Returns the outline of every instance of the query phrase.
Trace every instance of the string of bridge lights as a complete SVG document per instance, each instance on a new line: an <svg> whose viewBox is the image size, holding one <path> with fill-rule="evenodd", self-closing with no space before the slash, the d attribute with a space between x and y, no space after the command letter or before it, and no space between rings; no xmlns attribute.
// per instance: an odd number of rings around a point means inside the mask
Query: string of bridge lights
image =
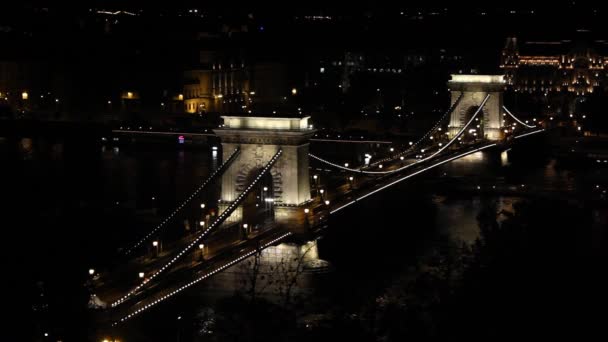
<svg viewBox="0 0 608 342"><path fill-rule="evenodd" d="M484 150L491 147L496 146L496 144L494 143L473 150L468 152L463 153L439 162L398 179L394 181L371 192L357 198L335 209L330 211L330 214L333 214L359 201L391 186L405 180L434 168L438 166L454 160L465 156L471 154Z"/></svg>
<svg viewBox="0 0 608 342"><path fill-rule="evenodd" d="M516 139L531 135L539 133L545 131L545 129L540 129L535 131L524 133L514 137Z"/></svg>
<svg viewBox="0 0 608 342"><path fill-rule="evenodd" d="M432 155L428 157L394 170L390 171L362 171L362 169L371 167L380 164L380 168L382 168L381 163L388 161L394 160L399 156L403 161L402 155L407 153L417 146L421 142L429 136L441 123L443 119L453 111L463 97L464 93L461 93L460 95L451 107L424 136L414 143L410 143L411 147L391 157L385 158L358 169L349 168L329 161L312 154L308 154L313 158L332 166L345 170L353 172L373 174L386 174L399 171L410 167L420 162L430 159L444 150L456 140L453 139ZM464 131L485 105L490 95L489 93L469 122L454 138L458 138ZM528 128L536 128L537 126L530 125L520 120L514 115L503 105L505 112L522 125ZM515 122L512 126L516 126ZM442 146L441 142L438 146Z"/></svg>
<svg viewBox="0 0 608 342"><path fill-rule="evenodd" d="M184 207L201 191L221 172L225 169L225 167L231 163L239 153L239 148L236 148L232 153L220 167L215 170L204 182L186 199L168 216L159 224L124 253L128 255L141 245L151 237L168 223L169 223L174 216Z"/></svg>
<svg viewBox="0 0 608 342"><path fill-rule="evenodd" d="M315 155L311 154L308 155L329 165L343 169L348 171L361 173L368 174L389 174L401 171L428 160L434 157L443 151L447 148L453 143L457 140L461 140L461 136L475 119L482 110L485 105L489 99L491 95L488 93L482 102L479 107L471 117L467 123L461 129L449 142L442 146L435 152L429 156L409 164L393 170L385 171L365 171L346 167L330 162ZM382 165L379 166L381 169Z"/></svg>
<svg viewBox="0 0 608 342"><path fill-rule="evenodd" d="M369 174L384 174L389 173L386 171L367 171L359 169L354 169L339 165L319 157L313 154L309 153L308 155L313 158L329 165L349 171L358 173Z"/></svg>
<svg viewBox="0 0 608 342"><path fill-rule="evenodd" d="M512 114L505 106L502 106L503 110L519 123L524 126L528 128L534 128L537 127L533 125L529 125L523 122Z"/></svg>
<svg viewBox="0 0 608 342"><path fill-rule="evenodd" d="M432 128L417 141L415 143L411 143L409 148L391 157L388 157L372 163L359 169L354 169L342 166L319 157L315 155L309 153L309 156L313 157L313 158L332 166L340 168L349 171L361 173L376 174L386 174L391 172L389 171L363 171L363 169L369 168L384 162L394 160L398 157L400 157L414 149L416 146L424 140L438 128L447 115L451 114L463 97L465 93L461 93L460 95L454 103L435 124Z"/></svg>
<svg viewBox="0 0 608 342"><path fill-rule="evenodd" d="M253 181L237 197L217 218L213 223L208 226L208 228L201 233L188 245L184 248L176 255L148 278L143 280L141 284L140 284L116 301L111 304L112 308L124 302L149 282L156 278L161 273L176 262L191 249L198 244L201 239L210 231L221 224L240 204L259 181L263 175L267 173L281 155L283 150L279 150L270 160Z"/></svg>
<svg viewBox="0 0 608 342"><path fill-rule="evenodd" d="M196 279L176 289L148 304L132 312L112 323L112 326L115 326L134 317L168 299L187 289L205 279L225 269L230 267L248 257L256 253L259 249L255 249L218 267ZM261 246L261 250L283 239L292 234L290 231Z"/></svg>
<svg viewBox="0 0 608 342"><path fill-rule="evenodd" d="M435 124L432 128L417 141L411 144L409 148L391 157L388 157L372 163L370 165L364 166L359 169L355 169L346 167L329 161L309 153L309 156L320 161L332 166L340 168L348 171L360 173L375 174L386 174L391 172L389 171L365 171L363 170L387 161L395 160L396 158L401 156L411 151L420 143L424 140L438 128L446 117L451 114L463 97L465 93L461 92L459 96L452 106L451 106Z"/></svg>
<svg viewBox="0 0 608 342"><path fill-rule="evenodd" d="M432 154L422 159L416 161L412 163L390 171L386 171L386 173L393 173L401 171L423 162L429 160L433 158L439 154L447 148L453 143L457 140L461 140L461 136L475 119L476 119L477 115L481 112L483 108L489 99L491 95L488 93L482 102L479 107L469 120L453 138L447 143L435 152Z"/></svg>
<svg viewBox="0 0 608 342"><path fill-rule="evenodd" d="M453 112L456 107L464 96L464 92L461 92L459 96L452 106L447 110L431 129L415 142L410 144L410 147L403 151L391 157L388 157L372 163L363 168L368 168L384 162L394 160L399 157L411 151L437 129L438 129L441 124L446 117Z"/></svg>
<svg viewBox="0 0 608 342"><path fill-rule="evenodd" d="M490 98L491 94L487 94L486 96L474 114L467 123L451 140L438 150L434 153L427 157L416 162L419 163L428 160L433 157L440 153L452 144L456 139L461 140L460 137L465 131L471 123L475 120L477 116L482 110L485 105ZM408 165L407 164L407 168L415 163Z"/></svg>
<svg viewBox="0 0 608 342"><path fill-rule="evenodd" d="M465 152L434 164L425 168L403 177L395 181L373 191L369 193L359 197L335 209L330 211L330 214L333 214L363 199L376 193L389 187L402 181L429 170L446 163L486 149L496 146L497 144L493 143L488 145L483 146L468 152ZM516 139L540 133L545 131L545 129L538 129L538 130L521 134L513 137Z"/></svg>

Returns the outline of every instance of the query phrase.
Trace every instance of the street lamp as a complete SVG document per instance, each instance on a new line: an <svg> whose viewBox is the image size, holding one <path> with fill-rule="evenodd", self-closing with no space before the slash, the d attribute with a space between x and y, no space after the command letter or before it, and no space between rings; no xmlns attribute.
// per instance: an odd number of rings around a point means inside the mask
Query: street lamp
<svg viewBox="0 0 608 342"><path fill-rule="evenodd" d="M245 239L247 238L248 232L248 223L247 225L246 223L242 225L243 229L243 234Z"/></svg>
<svg viewBox="0 0 608 342"><path fill-rule="evenodd" d="M308 214L310 210L307 208L305 208L304 211L305 214Z"/></svg>
<svg viewBox="0 0 608 342"><path fill-rule="evenodd" d="M159 252L159 242L157 241L153 241L152 244L155 249L155 256L158 256Z"/></svg>
<svg viewBox="0 0 608 342"><path fill-rule="evenodd" d="M200 203L200 208L203 209L205 208L205 204L203 202L201 205Z"/></svg>
<svg viewBox="0 0 608 342"><path fill-rule="evenodd" d="M326 205L329 205L330 203L329 199L328 201L327 199L325 202Z"/></svg>
<svg viewBox="0 0 608 342"><path fill-rule="evenodd" d="M200 221L199 225L202 227L204 227L205 223L204 221Z"/></svg>
<svg viewBox="0 0 608 342"><path fill-rule="evenodd" d="M145 275L144 272L139 272L138 276L139 276L140 279L145 277L143 276Z"/></svg>
<svg viewBox="0 0 608 342"><path fill-rule="evenodd" d="M91 276L95 274L95 270L91 268L91 269L88 270L89 275L91 275Z"/></svg>
<svg viewBox="0 0 608 342"><path fill-rule="evenodd" d="M204 244L199 244L199 248L201 252L201 260L204 260L204 246L205 248Z"/></svg>
<svg viewBox="0 0 608 342"><path fill-rule="evenodd" d="M315 191L318 191L319 181L319 177L316 173L314 176L313 174L314 184Z"/></svg>

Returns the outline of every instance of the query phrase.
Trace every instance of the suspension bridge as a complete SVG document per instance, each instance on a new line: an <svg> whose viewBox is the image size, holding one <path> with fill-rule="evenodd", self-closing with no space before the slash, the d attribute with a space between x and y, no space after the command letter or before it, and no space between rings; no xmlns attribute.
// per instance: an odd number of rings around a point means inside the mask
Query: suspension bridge
<svg viewBox="0 0 608 342"><path fill-rule="evenodd" d="M445 164L468 155L492 149L507 150L514 141L545 131L541 126L518 118L503 105L504 78L499 75L454 75L448 84L452 95L450 107L428 131L401 149L391 148L390 156L359 166L349 166L309 152L309 144L315 132L309 123L309 117L264 117L229 115L223 116L224 124L213 133L221 139L223 155L221 164L161 222L124 249L125 262L102 275L102 280L96 289L98 297L110 304L103 311L105 321L112 326L119 326L145 313L220 272L264 249L292 237L317 232L325 227L327 218L361 202L388 188ZM187 208L201 206L195 231L171 243L168 249L152 258L141 258L141 251L152 243L157 247L159 237L178 219L193 212ZM315 197L311 196L311 178L309 171L311 162L343 171L348 175L345 184L334 189L321 189L315 184ZM201 196L216 182L220 184L221 190L217 203L201 204ZM136 268L142 270L137 283L125 280L125 275L131 276ZM214 205L220 213L209 220L203 219L204 215Z"/></svg>

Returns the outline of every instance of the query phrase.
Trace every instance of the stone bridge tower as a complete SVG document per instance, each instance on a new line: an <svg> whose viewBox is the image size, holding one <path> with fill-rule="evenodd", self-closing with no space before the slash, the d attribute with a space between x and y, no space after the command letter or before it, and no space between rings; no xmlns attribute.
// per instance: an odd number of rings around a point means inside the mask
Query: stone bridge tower
<svg viewBox="0 0 608 342"><path fill-rule="evenodd" d="M448 86L451 92L451 104L453 105L462 94L462 98L452 112L448 128L450 137L453 137L467 122L485 98L487 94L491 95L484 107L482 111L483 116L478 116L483 124L483 136L489 140L500 140L503 136L503 97L503 93L505 82L503 75L465 75L457 74L452 76L452 79L448 82Z"/></svg>
<svg viewBox="0 0 608 342"><path fill-rule="evenodd" d="M283 153L271 169L267 182L264 187L268 197L263 199L272 203L275 221L279 224L286 224L293 230L303 226L304 220L304 214L303 205L311 200L310 193L309 162L309 141L315 131L308 124L309 117L259 117L223 115L224 125L214 131L221 140L224 161L236 147L240 147L240 153L229 168L222 175L221 185L220 212L226 208L244 189L261 168L265 166L278 150L282 149ZM226 220L227 224L243 221L243 204Z"/></svg>

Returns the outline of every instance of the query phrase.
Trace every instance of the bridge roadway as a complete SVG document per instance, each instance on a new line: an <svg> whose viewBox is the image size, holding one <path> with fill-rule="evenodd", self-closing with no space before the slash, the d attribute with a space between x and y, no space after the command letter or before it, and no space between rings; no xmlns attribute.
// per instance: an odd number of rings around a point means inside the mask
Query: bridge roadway
<svg viewBox="0 0 608 342"><path fill-rule="evenodd" d="M341 210L378 192L410 178L446 163L463 157L467 155L498 146L497 144L484 142L485 143L477 143L463 146L461 149L450 151L433 159L415 164L408 168L404 169L402 167L403 163L397 163L387 168L387 171L396 169L399 171L373 177L371 181L364 182L354 189L350 191L335 197L330 201L329 213L334 214Z"/></svg>
<svg viewBox="0 0 608 342"><path fill-rule="evenodd" d="M235 242L211 255L206 255L205 259L182 263L164 276L155 281L147 287L134 294L128 301L114 309L111 316L102 318L110 319L115 323L123 322L135 316L142 311L167 299L211 276L233 265L260 250L290 235L284 227L273 226L252 237Z"/></svg>

